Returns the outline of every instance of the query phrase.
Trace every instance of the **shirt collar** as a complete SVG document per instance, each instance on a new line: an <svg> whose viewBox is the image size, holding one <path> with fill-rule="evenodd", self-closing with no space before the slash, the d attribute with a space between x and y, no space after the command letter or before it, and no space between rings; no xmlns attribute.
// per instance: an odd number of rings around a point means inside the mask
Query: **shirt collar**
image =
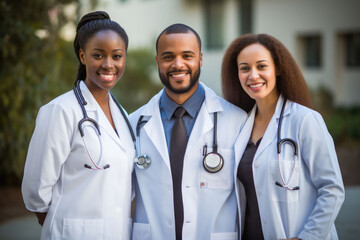
<svg viewBox="0 0 360 240"><path fill-rule="evenodd" d="M174 112L178 106L180 106L184 107L188 114L193 118L195 117L200 109L203 102L205 98L205 92L203 86L199 84L197 89L194 93L183 105L179 105L169 98L165 91L164 90L160 98L160 103L163 108L165 112L166 116L167 119L170 120Z"/></svg>

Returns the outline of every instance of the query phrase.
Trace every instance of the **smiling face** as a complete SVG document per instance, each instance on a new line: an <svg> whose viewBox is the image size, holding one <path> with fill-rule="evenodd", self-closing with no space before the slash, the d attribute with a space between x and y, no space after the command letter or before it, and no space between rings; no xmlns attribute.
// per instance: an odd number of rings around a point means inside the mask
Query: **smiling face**
<svg viewBox="0 0 360 240"><path fill-rule="evenodd" d="M258 103L261 101L268 101L272 102L276 101L279 95L276 86L276 74L275 65L271 54L263 45L259 44L251 44L245 48L238 54L237 58L238 72L238 76L242 87L247 94Z"/></svg>
<svg viewBox="0 0 360 240"><path fill-rule="evenodd" d="M165 87L165 90L169 97L173 99L180 96L187 98L186 99L194 93L198 85L198 80L200 73L200 68L202 65L202 53L200 52L198 40L193 33L189 32L190 33L163 34L159 39L156 59L160 78Z"/></svg>
<svg viewBox="0 0 360 240"><path fill-rule="evenodd" d="M96 33L86 42L85 49L80 49L79 54L81 62L86 66L86 77L85 82L90 91L94 94L95 92L108 91L113 87L122 76L125 70L126 48L124 41L119 35L119 34L111 30L104 30Z"/></svg>

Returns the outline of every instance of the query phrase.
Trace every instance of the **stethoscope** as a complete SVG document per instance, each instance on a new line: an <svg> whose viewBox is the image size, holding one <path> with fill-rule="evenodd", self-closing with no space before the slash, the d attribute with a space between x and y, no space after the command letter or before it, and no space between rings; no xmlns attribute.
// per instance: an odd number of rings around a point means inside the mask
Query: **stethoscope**
<svg viewBox="0 0 360 240"><path fill-rule="evenodd" d="M102 148L103 150L102 143L101 134L100 130L99 125L95 120L89 117L88 117L87 113L85 109L85 105L87 105L87 103L84 98L81 91L80 86L80 81L82 80L77 80L75 83L73 90L79 104L82 110L83 114L83 118L79 121L78 126L79 131L84 145L87 153L93 165L93 166L88 165L90 164L84 164L84 167L89 169L96 170L104 170L110 167L109 163L104 165L102 163ZM96 163L94 160L91 156L86 145L84 138L84 131L82 125L82 124L87 121L89 122L95 127L99 141L100 147L100 154L99 159ZM110 91L110 94L115 103L119 109L123 117L124 118L129 130L133 141L135 149L136 151L136 144L135 142L136 140L129 121L126 115L126 114L120 104L112 93Z"/></svg>
<svg viewBox="0 0 360 240"><path fill-rule="evenodd" d="M211 173L215 173L221 170L224 164L224 161L222 156L217 151L218 147L217 142L217 112L215 112L214 115L214 122L213 143L213 147L212 152L208 153L207 152L207 143L203 148L203 155L204 157L202 162L205 169L207 171ZM139 149L139 154L135 157L134 161L139 169L146 169L150 166L151 162L151 158L147 155L145 154L141 154L140 137L140 130L141 126L147 122L147 120L143 120L144 116L140 116L136 127L136 137L138 138L137 145L136 149Z"/></svg>
<svg viewBox="0 0 360 240"><path fill-rule="evenodd" d="M299 186L291 187L290 188L290 184L294 176L297 159L298 151L298 147L297 143L293 140L289 138L280 139L282 138L280 138L283 115L283 114L286 102L286 99L284 99L280 115L277 136L277 144L278 162L278 166L282 182L282 184L276 180L275 184L280 187L285 188L289 190L300 190ZM285 181L281 167L280 160L281 145L285 143L292 145L292 146L294 150L294 162L290 177L287 183L286 181Z"/></svg>

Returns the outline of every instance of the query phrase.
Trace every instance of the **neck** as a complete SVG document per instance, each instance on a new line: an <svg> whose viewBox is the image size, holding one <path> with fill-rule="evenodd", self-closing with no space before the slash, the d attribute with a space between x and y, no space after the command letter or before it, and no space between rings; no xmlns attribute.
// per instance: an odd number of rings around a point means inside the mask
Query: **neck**
<svg viewBox="0 0 360 240"><path fill-rule="evenodd" d="M275 98L267 99L256 100L257 108L256 116L259 120L263 120L267 122L271 119L275 111L277 102L279 97L279 95Z"/></svg>
<svg viewBox="0 0 360 240"><path fill-rule="evenodd" d="M101 107L107 105L108 105L109 101L109 91L107 90L102 90L94 88L92 88L85 80L85 83L87 86L89 90L97 102Z"/></svg>

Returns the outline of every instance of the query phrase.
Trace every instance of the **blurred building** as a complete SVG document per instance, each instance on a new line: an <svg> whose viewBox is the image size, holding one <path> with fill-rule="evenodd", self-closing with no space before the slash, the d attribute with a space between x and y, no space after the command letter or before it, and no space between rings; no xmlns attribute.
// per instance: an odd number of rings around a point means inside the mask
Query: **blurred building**
<svg viewBox="0 0 360 240"><path fill-rule="evenodd" d="M360 16L358 12L360 8L360 0L226 0L100 0L97 9L107 11L113 19L121 24L126 30L130 39L129 48L146 47L155 50L155 42L158 35L163 29L174 23L183 23L192 27L199 33L203 43L203 65L200 79L215 90L219 94L221 94L220 76L222 57L227 46L238 36L246 32L261 33L267 33L274 36L283 42L294 56L302 69L309 86L313 89L321 87L327 89L333 94L336 106L360 106L360 95L358 91L360 87ZM88 11L85 0L82 7L84 12Z"/></svg>

